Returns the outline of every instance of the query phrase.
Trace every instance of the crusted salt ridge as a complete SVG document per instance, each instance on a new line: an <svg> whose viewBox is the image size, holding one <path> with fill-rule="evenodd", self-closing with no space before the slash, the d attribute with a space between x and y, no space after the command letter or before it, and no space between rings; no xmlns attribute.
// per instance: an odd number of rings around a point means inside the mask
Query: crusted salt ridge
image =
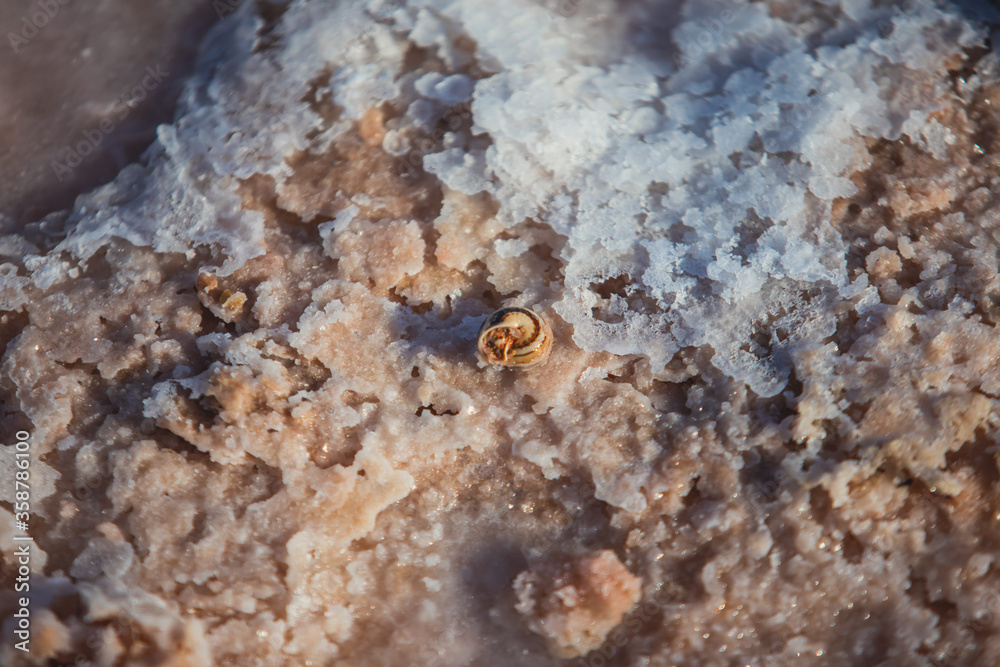
<svg viewBox="0 0 1000 667"><path fill-rule="evenodd" d="M933 70L942 60L979 41L983 35L958 17L925 3L902 12L890 6L862 11L843 22L839 47L808 43L796 26L769 17L766 4L685 3L673 37L673 59L648 65L643 54L594 67L572 53L573 32L553 30L543 8L519 8L517 21L490 23L464 16L469 10L453 9L474 39L498 61L501 71L476 84L474 108L475 131L492 137L482 168L500 184L489 190L500 202L499 217L512 223L529 216L543 220L568 238L566 294L555 310L574 325L574 340L586 350L649 355L657 367L683 345L711 344L718 353L715 365L765 397L784 389L790 367L772 365L770 351L741 353L744 335L727 337L716 332L750 330L771 310L812 310L815 319L827 312L790 292L761 299L763 284L790 281L847 290L843 243L817 222L829 216L832 201L857 191L846 175L864 164L862 137L897 139L905 129L924 145L936 129L920 120L942 105L946 87L941 82L916 101L905 85L911 71ZM644 292L657 301L663 314L629 312L615 296L609 306L622 321L616 326L594 321L591 284L626 275L632 291ZM462 189L470 161L436 160L432 154L425 164L446 183ZM953 38L926 48L923 31L930 27ZM873 82L880 76L903 81L902 90L881 91ZM511 26L520 39L496 40L497 25ZM490 51L490 45L523 42L526 49ZM670 332L655 338L651 353L648 331ZM437 4L445 14L453 5ZM619 255L609 263L605 252Z"/></svg>
<svg viewBox="0 0 1000 667"><path fill-rule="evenodd" d="M845 289L844 249L838 238L814 224L829 214L831 200L856 191L844 174L861 165L858 136L897 138L904 131L938 155L948 140L928 113L941 106L942 84L921 96L918 109L906 87L907 72L929 69L982 37L967 23L932 5L857 11L844 22L841 47L810 45L794 25L768 17L765 4L741 3L734 8L709 2L684 5L674 35L674 57L650 62L624 41L601 43L619 58L594 65L595 53L573 45L573 22L555 22L545 7L508 5L491 18L460 3L412 3L405 8L377 7L372 11L410 29L416 44L434 45L438 35L459 31L480 44L479 58L500 71L475 83L472 134L487 133L492 144L482 152L455 147L422 156L425 166L446 184L470 195L484 189L498 201L498 220L507 225L533 216L566 236L567 292L555 309L574 326L574 340L587 350L650 355L656 367L684 345L713 344L719 368L768 397L783 390L789 368L774 368L765 354L740 354L741 336L728 341L710 334L721 329L750 330L760 314L782 305L759 301L762 285L787 279ZM261 21L246 9L217 28L203 57L202 74L189 87L176 125L161 127L150 168L131 167L114 183L80 199L71 219L75 231L55 249L85 259L114 236L170 253L208 246L228 257L220 272L227 274L262 251L263 225L259 214L240 209L238 180L264 173L281 183L289 174L286 162L323 123L301 100L330 63L341 65L328 80L345 117L357 119L373 100L392 100L400 93L395 74L402 51L385 26L371 21L362 9L339 6L333 11L311 6L286 12L279 34L291 37L277 56L254 52ZM614 296L609 306L623 322L616 326L594 320L590 284L621 276L660 305L660 314L630 311ZM50 286L66 269L54 259L28 261L41 288ZM887 96L871 83L876 73L905 83ZM952 37L927 49L921 31L930 26ZM321 150L345 125L334 122L313 148ZM645 331L663 331L650 353ZM429 99L444 109L440 94L430 93L413 104ZM452 67L465 64L450 52ZM519 40L529 47L506 48Z"/></svg>
<svg viewBox="0 0 1000 667"><path fill-rule="evenodd" d="M780 306L758 300L764 282L788 279L844 289L846 279L841 242L814 223L829 214L830 201L856 190L844 174L860 165L858 136L897 138L904 131L938 155L948 139L926 115L940 106L941 83L915 107L906 87L906 71L927 69L973 42L979 34L954 16L927 4L904 14L890 7L856 14L843 28L855 34L846 47L812 46L789 24L769 18L764 5L685 5L674 38L673 59L647 66L620 53L618 62L592 65L593 53L576 53L572 34L542 7L511 7L489 21L460 4L414 4L390 14L420 42L457 29L482 44L480 58L500 70L475 84L472 133L487 133L492 144L481 153L456 147L423 156L424 165L450 186L470 194L483 189L496 198L504 225L534 216L567 237L567 292L556 310L575 326L575 341L587 350L647 354L646 330L665 331L651 355L658 366L682 346L710 343L719 351L718 366L765 397L782 391L789 368L773 368L765 355L739 353L740 340L706 339L710 331L753 328L754 315ZM289 174L285 159L306 146L302 138L321 127L320 119L306 106L278 101L303 98L328 62L342 65L329 82L347 118L358 118L372 99L393 100L399 92L392 62L402 55L382 25L363 24L364 14L341 7L335 11L293 10L283 19L289 45L277 58L253 52L259 20L250 15L205 53L205 63L247 61L240 69L213 66L211 78L191 85L179 122L159 131L164 158L181 171L160 167L151 177L131 169L114 184L78 202L75 231L59 248L84 259L113 236L175 253L207 244L228 256L223 274L259 254L263 231L259 215L239 209L238 179L265 172L280 182ZM591 318L590 285L623 275L661 305L662 314L618 313L623 323L609 326ZM955 36L932 51L913 48L927 25ZM529 48L503 49L496 25L510 26ZM887 96L871 83L876 73L905 83ZM215 175L206 194L189 186L205 168ZM306 59L296 45L333 45ZM48 286L60 272L38 270L40 285ZM730 305L742 302L750 315L734 319ZM602 258L603 249L620 255L610 266ZM699 22L722 15L727 18L700 29ZM344 126L335 123L324 134L331 139ZM249 98L258 104L244 108L231 102ZM143 194L148 177L158 192ZM894 29L885 36L878 32L888 21ZM628 311L613 298L610 308Z"/></svg>

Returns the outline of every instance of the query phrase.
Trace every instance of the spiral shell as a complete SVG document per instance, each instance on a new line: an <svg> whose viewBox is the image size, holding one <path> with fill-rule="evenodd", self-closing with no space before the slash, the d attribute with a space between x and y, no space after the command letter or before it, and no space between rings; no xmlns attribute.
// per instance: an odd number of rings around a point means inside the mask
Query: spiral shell
<svg viewBox="0 0 1000 667"><path fill-rule="evenodd" d="M524 368L540 364L548 358L552 344L552 331L547 322L537 314L529 309L517 307L508 307L496 311L487 318L480 329L478 339L478 350L481 358L488 364L499 366Z"/></svg>

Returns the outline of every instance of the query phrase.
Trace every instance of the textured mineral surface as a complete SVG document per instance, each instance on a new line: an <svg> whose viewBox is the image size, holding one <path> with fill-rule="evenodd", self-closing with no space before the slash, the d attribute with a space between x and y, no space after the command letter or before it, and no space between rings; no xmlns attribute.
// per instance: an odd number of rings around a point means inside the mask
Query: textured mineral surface
<svg viewBox="0 0 1000 667"><path fill-rule="evenodd" d="M989 4L850 0L477 2L473 0L307 1L226 3L169 122L140 160L77 199L67 214L0 236L0 427L1 665L198 665L589 666L988 665L1000 663L1000 65L993 43L1000 17ZM476 359L476 333L487 314L509 305L528 307L548 319L555 341L545 365L523 370L486 367ZM19 439L30 449L30 592L16 592L24 540L15 497ZM30 596L30 651L18 649L20 598Z"/></svg>

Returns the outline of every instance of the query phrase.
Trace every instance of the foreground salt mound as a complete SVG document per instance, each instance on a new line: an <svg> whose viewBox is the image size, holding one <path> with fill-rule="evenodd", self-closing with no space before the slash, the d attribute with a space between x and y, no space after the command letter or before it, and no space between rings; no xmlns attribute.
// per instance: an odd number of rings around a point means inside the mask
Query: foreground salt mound
<svg viewBox="0 0 1000 667"><path fill-rule="evenodd" d="M527 618L531 629L549 639L554 653L567 658L584 655L601 647L611 630L620 624L625 615L638 601L641 591L641 580L630 573L611 550L604 550L597 554L567 562L541 562L518 575L513 584L518 600L515 608Z"/></svg>
<svg viewBox="0 0 1000 667"><path fill-rule="evenodd" d="M292 2L281 14L246 4L212 33L174 125L162 126L145 162L77 201L64 236L2 266L4 403L13 411L4 429L30 431L33 450L35 660L138 664L552 665L591 651L588 664L798 664L806 654L821 664L990 664L999 654L994 556L999 337L997 65L983 25L948 5L871 6L864 2L613 5ZM524 373L480 367L475 358L475 335L486 314L507 304L529 306L550 320L556 344L546 365ZM561 562L585 573L571 589L611 591L606 603L569 606ZM3 508L4 576L12 577L13 516ZM6 620L0 663L23 665Z"/></svg>

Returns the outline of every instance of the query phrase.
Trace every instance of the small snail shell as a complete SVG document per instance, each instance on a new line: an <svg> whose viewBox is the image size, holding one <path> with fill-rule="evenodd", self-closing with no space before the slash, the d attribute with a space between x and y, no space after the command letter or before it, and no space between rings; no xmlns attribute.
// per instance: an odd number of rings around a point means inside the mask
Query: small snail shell
<svg viewBox="0 0 1000 667"><path fill-rule="evenodd" d="M552 331L547 322L531 310L517 307L499 309L487 318L479 331L478 350L481 357L485 362L492 365L524 368L540 364L546 360L550 352L552 344Z"/></svg>

